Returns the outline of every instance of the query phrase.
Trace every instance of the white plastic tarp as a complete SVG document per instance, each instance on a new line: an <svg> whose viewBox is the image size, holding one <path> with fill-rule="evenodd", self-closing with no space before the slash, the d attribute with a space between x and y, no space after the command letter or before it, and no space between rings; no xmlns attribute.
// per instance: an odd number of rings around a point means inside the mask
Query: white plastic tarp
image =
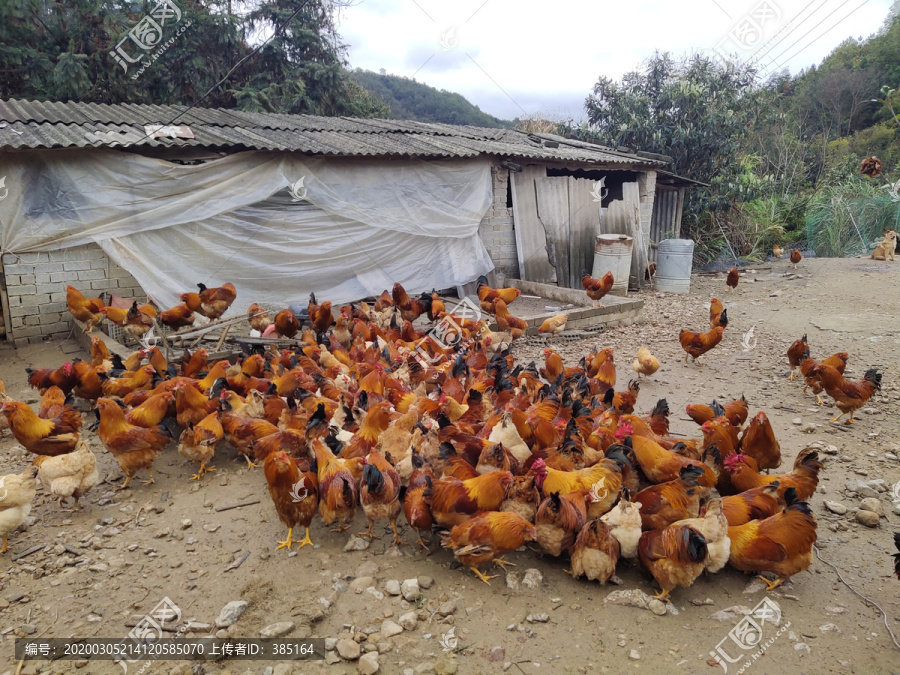
<svg viewBox="0 0 900 675"><path fill-rule="evenodd" d="M6 176L7 197L0 202L0 248L13 253L55 250L97 242L115 263L128 270L161 307L176 305L181 292L196 290L198 281L211 287L230 281L239 291L231 312L242 312L253 302L283 306L307 299L309 292L338 303L378 294L398 280L412 293L461 285L494 268L478 233L478 225L491 203L490 166L485 160L440 161L313 158L285 153L243 152L191 167L122 152L88 151L40 151L4 156L0 172Z"/></svg>

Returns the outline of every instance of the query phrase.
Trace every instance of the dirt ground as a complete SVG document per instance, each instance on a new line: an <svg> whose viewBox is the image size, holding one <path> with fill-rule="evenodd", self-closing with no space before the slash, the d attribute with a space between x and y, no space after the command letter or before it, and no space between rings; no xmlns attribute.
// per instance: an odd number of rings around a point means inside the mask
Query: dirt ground
<svg viewBox="0 0 900 675"><path fill-rule="evenodd" d="M675 592L667 615L603 602L611 592L633 589L656 593L652 578L629 560L619 563L620 585L601 586L565 575L565 563L524 550L508 556L518 567L485 586L434 543L429 554L410 545L392 549L386 528L367 550L344 552L349 536L334 534L316 521L311 532L316 546L289 553L274 547L285 534L268 497L261 469L249 470L226 443L220 447L216 471L199 483L187 480L194 470L171 447L155 464L156 484L114 492L122 474L92 432L87 434L106 479L87 496L79 513L62 512L55 502L39 491L28 530L12 535L10 550L0 561L0 674L15 673L13 637L126 636L129 618L149 612L166 596L180 608L183 619L211 625L229 600L246 600L248 609L226 634L252 638L271 623L292 622L291 637L356 638L365 651L377 651L381 673L720 672L707 662L719 643L731 657L744 656L726 672L770 673L900 673L900 650L892 643L880 612L857 596L818 558L810 569L768 595L754 579L728 568ZM814 259L802 261L795 278L785 260L760 266L755 274L745 272L737 291L729 296L722 276L694 276L690 295L665 295L647 290L642 322L581 342L557 342L566 364L572 364L592 346L615 348L620 390L633 374L629 365L643 343L663 362L660 371L641 386L637 413L646 414L660 397L670 402L673 431L694 438L700 431L683 413L685 403L747 396L752 414L761 409L769 415L783 450L785 472L800 449L818 442L826 465L811 504L819 523L818 544L822 558L837 567L850 587L882 606L895 633L900 633L900 581L892 577L893 532L900 529L900 515L892 508L891 486L900 483L897 344L900 340L899 263ZM848 375L857 378L874 365L884 372L884 386L851 427L829 423L834 407L818 408L797 382L789 382L785 350L805 332L814 357L849 351ZM18 350L0 348L0 376L12 397L37 400L25 385L25 366L57 366L79 350L72 341ZM678 330L707 327L708 300L713 294L725 302L731 322L721 345L705 357L706 366L684 365ZM327 661L293 663L234 661L195 666L194 673L356 673L357 665L331 652ZM762 642L772 644L756 661L727 637L730 630L766 596L781 608L780 625L762 624ZM27 661L20 673L122 673L113 662ZM1 473L20 472L30 460L11 438L0 440ZM878 496L886 514L874 529L856 523L855 513L863 496ZM390 594L388 582L418 578L422 599L411 602ZM192 673L187 662L153 661L143 673ZM515 348L517 360L540 359L542 344L533 341ZM824 499L844 504L848 513L837 516L824 507ZM543 579L532 589L520 579L531 568ZM14 562L15 557L40 543L47 547ZM259 503L224 511L215 508L255 500ZM201 637L217 629L202 626L187 635ZM388 638L395 627L386 621L406 624L410 628ZM250 554L237 569L225 569L245 552ZM365 519L358 513L352 532L363 529ZM404 526L404 540L414 542L414 534Z"/></svg>

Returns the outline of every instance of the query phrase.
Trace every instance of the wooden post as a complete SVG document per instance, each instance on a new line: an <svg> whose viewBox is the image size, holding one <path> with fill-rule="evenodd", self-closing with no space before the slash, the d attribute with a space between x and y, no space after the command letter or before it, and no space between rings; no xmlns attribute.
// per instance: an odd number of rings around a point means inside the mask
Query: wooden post
<svg viewBox="0 0 900 675"><path fill-rule="evenodd" d="M675 217L674 230L674 238L680 238L680 233L684 199L686 187L680 187L678 190L678 194Z"/></svg>

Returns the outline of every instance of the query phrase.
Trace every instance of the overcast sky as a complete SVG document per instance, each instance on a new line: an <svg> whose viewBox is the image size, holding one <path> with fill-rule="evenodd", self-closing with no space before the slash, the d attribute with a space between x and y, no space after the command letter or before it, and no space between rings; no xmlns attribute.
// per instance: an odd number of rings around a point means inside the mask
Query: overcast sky
<svg viewBox="0 0 900 675"><path fill-rule="evenodd" d="M883 24L892 0L756 0L747 4L740 0L690 0L681 3L661 0L631 0L613 3L595 0L557 0L553 2L518 2L511 0L358 0L358 4L341 11L339 32L349 47L350 66L415 78L434 87L460 93L483 110L504 119L539 113L554 118L583 118L583 101L600 74L617 79L659 49L679 56L694 49L715 50L717 46L746 60L756 55L762 65L776 70L786 66L792 73L819 62L843 39L869 36ZM744 45L727 37L737 28ZM755 18L762 39L754 31L747 17Z"/></svg>

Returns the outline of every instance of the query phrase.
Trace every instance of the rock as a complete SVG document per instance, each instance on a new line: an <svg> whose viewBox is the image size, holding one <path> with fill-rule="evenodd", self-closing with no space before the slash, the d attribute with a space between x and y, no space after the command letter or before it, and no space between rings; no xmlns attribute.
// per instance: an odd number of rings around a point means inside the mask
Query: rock
<svg viewBox="0 0 900 675"><path fill-rule="evenodd" d="M640 660L641 657L639 652L636 650L632 649L629 653L629 658L633 660Z"/></svg>
<svg viewBox="0 0 900 675"><path fill-rule="evenodd" d="M434 579L429 576L418 576L417 579L420 588L426 590L431 588L434 584Z"/></svg>
<svg viewBox="0 0 900 675"><path fill-rule="evenodd" d="M241 600L236 600L228 603L223 607L215 621L215 625L220 628L226 628L236 623L241 616L246 610L248 606L248 602Z"/></svg>
<svg viewBox="0 0 900 675"><path fill-rule="evenodd" d="M792 424L796 425L798 426L802 424L803 422L802 418L797 417L792 419Z"/></svg>
<svg viewBox="0 0 900 675"><path fill-rule="evenodd" d="M354 551L361 551L366 550L369 548L371 541L354 535L350 537L350 538L345 546L344 545L343 551L347 552Z"/></svg>
<svg viewBox="0 0 900 675"><path fill-rule="evenodd" d="M355 641L348 638L340 638L336 644L336 650L342 659L350 661L357 660L360 656L360 645Z"/></svg>
<svg viewBox="0 0 900 675"><path fill-rule="evenodd" d="M536 614L530 614L526 617L526 621L530 623L545 623L549 622L549 614L545 613L538 613Z"/></svg>
<svg viewBox="0 0 900 675"><path fill-rule="evenodd" d="M711 615L711 618L721 622L732 621L741 617L749 615L753 612L749 607L737 605L716 612Z"/></svg>
<svg viewBox="0 0 900 675"><path fill-rule="evenodd" d="M652 598L639 589L630 589L628 590L618 590L610 592L604 600L604 603L637 607L643 609L649 608L649 603Z"/></svg>
<svg viewBox="0 0 900 675"><path fill-rule="evenodd" d="M806 643L802 642L798 642L793 645L795 651L804 651L808 653L812 653L809 647Z"/></svg>
<svg viewBox="0 0 900 675"><path fill-rule="evenodd" d="M517 573L512 571L508 571L505 576L506 585L510 590L517 591L520 589L520 582L519 577Z"/></svg>
<svg viewBox="0 0 900 675"><path fill-rule="evenodd" d="M656 598L652 598L648 604L648 609L654 614L660 616L664 616L667 612L666 605L660 600Z"/></svg>
<svg viewBox="0 0 900 675"><path fill-rule="evenodd" d="M379 570L379 566L374 562L369 560L360 564L356 569L353 576L375 576ZM322 567L322 569L333 569L334 563L328 560L327 564Z"/></svg>
<svg viewBox="0 0 900 675"><path fill-rule="evenodd" d="M494 646L490 651L488 657L488 661L492 663L500 662L505 659L505 649L500 646Z"/></svg>
<svg viewBox="0 0 900 675"><path fill-rule="evenodd" d="M882 502L877 498L872 497L868 498L864 498L859 505L862 510L869 511L875 513L879 516L884 516L884 510Z"/></svg>
<svg viewBox="0 0 900 675"><path fill-rule="evenodd" d="M415 630L418 620L417 612L411 611L400 616L398 620L399 625L405 630L410 631Z"/></svg>
<svg viewBox="0 0 900 675"><path fill-rule="evenodd" d="M291 675L293 667L291 664L282 663L275 666L273 670L273 675Z"/></svg>
<svg viewBox="0 0 900 675"><path fill-rule="evenodd" d="M326 651L333 651L336 647L337 642L337 638L325 638L325 647Z"/></svg>
<svg viewBox="0 0 900 675"><path fill-rule="evenodd" d="M455 675L458 669L457 663L453 662L441 660L434 665L434 671L436 675Z"/></svg>
<svg viewBox="0 0 900 675"><path fill-rule="evenodd" d="M294 622L287 621L270 624L260 631L260 638L274 638L286 635L292 631L295 626Z"/></svg>
<svg viewBox="0 0 900 675"><path fill-rule="evenodd" d="M521 585L529 589L535 589L541 587L543 580L543 575L537 568L530 568L525 571L521 581Z"/></svg>
<svg viewBox="0 0 900 675"><path fill-rule="evenodd" d="M400 596L402 592L400 582L396 580L389 580L385 582L384 590L387 594L393 596Z"/></svg>
<svg viewBox="0 0 900 675"><path fill-rule="evenodd" d="M189 529L193 524L192 520L188 519L183 519L181 522L181 528L184 530Z"/></svg>
<svg viewBox="0 0 900 675"><path fill-rule="evenodd" d="M840 633L842 632L839 627L832 623L828 623L819 627L819 629L823 634L827 634L832 632L836 633Z"/></svg>
<svg viewBox="0 0 900 675"><path fill-rule="evenodd" d="M847 513L848 509L847 507L839 502L829 500L825 500L824 503L825 507L830 511L838 515L843 515Z"/></svg>
<svg viewBox="0 0 900 675"><path fill-rule="evenodd" d="M743 594L754 594L767 588L767 586L764 581L755 576L747 585L743 591Z"/></svg>
<svg viewBox="0 0 900 675"><path fill-rule="evenodd" d="M375 581L373 577L369 576L361 576L363 577L358 577L349 583L348 589L353 591L356 594L362 594L367 588L372 587Z"/></svg>
<svg viewBox="0 0 900 675"><path fill-rule="evenodd" d="M329 665L334 665L340 663L340 658L333 652L327 652L325 658L325 663Z"/></svg>
<svg viewBox="0 0 900 675"><path fill-rule="evenodd" d="M856 521L867 527L873 528L878 527L880 521L878 514L870 511L863 510L859 510L856 515Z"/></svg>
<svg viewBox="0 0 900 675"><path fill-rule="evenodd" d="M438 615L445 617L454 614L457 610L457 606L456 602L452 600L448 600L440 605L437 611Z"/></svg>
<svg viewBox="0 0 900 675"><path fill-rule="evenodd" d="M383 620L381 627L381 636L384 638L390 638L403 632L403 627L390 620Z"/></svg>
<svg viewBox="0 0 900 675"><path fill-rule="evenodd" d="M372 651L367 653L359 659L357 666L357 672L361 675L373 675L379 671L379 665L378 661L379 653L376 651Z"/></svg>
<svg viewBox="0 0 900 675"><path fill-rule="evenodd" d="M404 580L401 585L401 591L403 598L409 602L413 602L417 600L421 597L421 593L418 580L413 578Z"/></svg>
<svg viewBox="0 0 900 675"><path fill-rule="evenodd" d="M384 597L384 594L380 591L373 587L369 587L364 591L370 595L377 600L381 601Z"/></svg>

